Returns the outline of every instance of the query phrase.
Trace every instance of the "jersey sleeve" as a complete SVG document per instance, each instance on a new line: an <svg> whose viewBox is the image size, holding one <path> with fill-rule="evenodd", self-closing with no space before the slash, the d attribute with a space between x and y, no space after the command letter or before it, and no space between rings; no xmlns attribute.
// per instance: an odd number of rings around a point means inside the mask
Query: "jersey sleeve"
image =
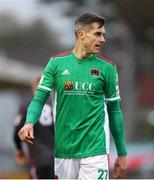
<svg viewBox="0 0 154 180"><path fill-rule="evenodd" d="M109 125L111 132L112 135L115 142L116 147L118 156L126 156L127 154L127 150L125 136L125 130L123 116L120 106L120 103L117 101L113 101L115 102L107 103L107 107L109 119Z"/></svg>
<svg viewBox="0 0 154 180"><path fill-rule="evenodd" d="M55 82L55 66L54 59L50 59L50 60L46 66L42 75L41 79L37 88L37 89L48 92L49 93L51 93L53 88L54 88Z"/></svg>
<svg viewBox="0 0 154 180"><path fill-rule="evenodd" d="M108 67L106 71L106 75L105 88L105 98L106 102L109 102L121 100L119 91L118 76L117 70L116 66L111 65L109 66Z"/></svg>

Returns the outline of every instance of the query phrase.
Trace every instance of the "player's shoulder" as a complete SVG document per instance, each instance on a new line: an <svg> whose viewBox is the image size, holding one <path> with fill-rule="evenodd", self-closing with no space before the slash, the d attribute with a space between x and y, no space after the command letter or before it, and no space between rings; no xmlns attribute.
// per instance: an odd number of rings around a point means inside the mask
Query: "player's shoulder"
<svg viewBox="0 0 154 180"><path fill-rule="evenodd" d="M98 61L104 65L112 67L116 67L116 65L114 61L108 58L103 55L97 54L96 56Z"/></svg>
<svg viewBox="0 0 154 180"><path fill-rule="evenodd" d="M69 50L65 51L59 53L52 56L51 55L51 59L56 59L54 60L62 59L68 57L71 53L71 51Z"/></svg>

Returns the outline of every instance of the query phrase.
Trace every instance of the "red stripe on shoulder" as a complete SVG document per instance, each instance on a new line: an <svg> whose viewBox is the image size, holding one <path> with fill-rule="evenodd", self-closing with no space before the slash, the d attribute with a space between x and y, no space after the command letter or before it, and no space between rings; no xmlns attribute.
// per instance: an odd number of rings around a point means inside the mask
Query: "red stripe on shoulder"
<svg viewBox="0 0 154 180"><path fill-rule="evenodd" d="M117 65L109 59L103 56L104 55L97 54L98 57L111 64L115 66Z"/></svg>
<svg viewBox="0 0 154 180"><path fill-rule="evenodd" d="M53 56L50 57L52 58L63 56L66 56L70 54L70 50L63 52L57 54Z"/></svg>

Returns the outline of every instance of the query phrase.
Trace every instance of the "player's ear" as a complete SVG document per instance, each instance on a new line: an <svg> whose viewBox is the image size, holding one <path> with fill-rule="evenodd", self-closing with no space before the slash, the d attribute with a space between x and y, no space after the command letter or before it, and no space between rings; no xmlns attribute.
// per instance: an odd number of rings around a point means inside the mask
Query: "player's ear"
<svg viewBox="0 0 154 180"><path fill-rule="evenodd" d="M78 38L81 38L79 39L84 40L85 36L85 31L84 30L80 30L79 32L78 30Z"/></svg>

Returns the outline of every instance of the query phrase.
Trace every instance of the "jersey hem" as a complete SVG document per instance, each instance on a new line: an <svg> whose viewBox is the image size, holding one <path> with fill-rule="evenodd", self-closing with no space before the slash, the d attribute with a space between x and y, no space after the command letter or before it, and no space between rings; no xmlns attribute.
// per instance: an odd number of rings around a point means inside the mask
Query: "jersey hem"
<svg viewBox="0 0 154 180"><path fill-rule="evenodd" d="M91 153L81 154L73 155L67 154L69 155L65 154L55 154L55 157L58 158L69 158L67 159L76 158L83 158L91 156L99 155L103 154L107 154L108 153L104 150L105 151L101 151L103 150Z"/></svg>

